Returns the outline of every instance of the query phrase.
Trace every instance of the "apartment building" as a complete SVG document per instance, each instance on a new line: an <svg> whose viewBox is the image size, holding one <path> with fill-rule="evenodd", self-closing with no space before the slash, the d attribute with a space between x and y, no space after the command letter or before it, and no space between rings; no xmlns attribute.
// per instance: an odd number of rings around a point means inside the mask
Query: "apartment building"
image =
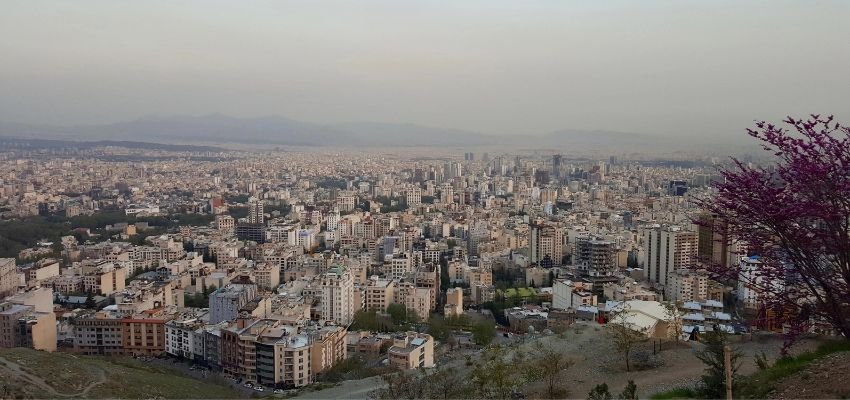
<svg viewBox="0 0 850 400"><path fill-rule="evenodd" d="M127 276L127 269L119 264L103 260L99 261L87 261L83 263L80 269L80 274L82 277L83 290L86 292L91 292L105 296L108 296L116 292L124 289Z"/></svg>
<svg viewBox="0 0 850 400"><path fill-rule="evenodd" d="M0 303L0 348L23 347L51 352L57 349L57 338L56 317L53 311L52 296L52 290L48 288L36 288L10 297Z"/></svg>
<svg viewBox="0 0 850 400"><path fill-rule="evenodd" d="M346 356L346 328L337 326L329 326L306 332L300 332L294 326L282 325L278 320L262 319L254 321L239 321L234 325L221 330L221 365L227 374L267 385L290 387L301 387L313 382L316 374L330 368Z"/></svg>
<svg viewBox="0 0 850 400"><path fill-rule="evenodd" d="M553 308L560 310L576 309L581 306L596 306L598 301L597 296L592 293L593 284L589 282L575 281L561 279L554 282L553 287Z"/></svg>
<svg viewBox="0 0 850 400"><path fill-rule="evenodd" d="M421 333L411 332L407 332L394 337L393 344L388 351L389 363L394 367L402 370L406 370L420 368L429 368L434 366L434 340L430 335Z"/></svg>
<svg viewBox="0 0 850 400"><path fill-rule="evenodd" d="M74 348L76 352L87 355L120 355L124 354L123 342L124 334L121 315L108 311L101 311L76 318L74 322Z"/></svg>
<svg viewBox="0 0 850 400"><path fill-rule="evenodd" d="M562 264L563 252L563 234L562 230L551 225L539 224L533 224L530 228L529 236L530 261L539 265L549 267Z"/></svg>
<svg viewBox="0 0 850 400"><path fill-rule="evenodd" d="M165 352L171 355L188 359L194 359L199 360L204 358L205 338L205 322L196 314L176 315L174 318L165 323Z"/></svg>
<svg viewBox="0 0 850 400"><path fill-rule="evenodd" d="M580 236L575 239L573 258L573 262L577 267L581 275L593 277L605 277L613 275L616 272L617 266L615 242L607 240L585 236Z"/></svg>
<svg viewBox="0 0 850 400"><path fill-rule="evenodd" d="M320 302L322 319L328 321L333 321L338 324L346 326L352 322L355 310L354 297L354 281L353 277L346 267L342 266L329 267L328 271L320 276L320 284L322 293Z"/></svg>
<svg viewBox="0 0 850 400"><path fill-rule="evenodd" d="M309 333L311 341L310 366L310 372L312 376L331 368L340 361L345 359L347 355L347 347L346 343L347 335L347 329L340 326L325 326L317 331Z"/></svg>
<svg viewBox="0 0 850 400"><path fill-rule="evenodd" d="M694 266L698 259L698 236L696 232L688 231L676 226L655 226L643 230L642 234L643 246L641 265L646 269L648 280L665 288L665 295L668 284L668 277L671 272L681 268Z"/></svg>
<svg viewBox="0 0 850 400"><path fill-rule="evenodd" d="M236 318L240 309L250 301L257 297L257 285L248 283L232 283L224 287L219 288L209 296L210 320L211 324L232 320Z"/></svg>
<svg viewBox="0 0 850 400"><path fill-rule="evenodd" d="M50 278L56 277L60 275L60 264L58 260L54 259L43 259L35 262L21 270L24 275L27 286L30 287L36 286L40 283Z"/></svg>
<svg viewBox="0 0 850 400"><path fill-rule="evenodd" d="M0 299L16 292L20 283L14 258L0 258Z"/></svg>
<svg viewBox="0 0 850 400"><path fill-rule="evenodd" d="M436 303L436 299L432 297L432 292L427 288L420 288L411 282L399 282L396 287L394 294L393 303L403 304L407 310L414 311L419 318L427 318Z"/></svg>
<svg viewBox="0 0 850 400"><path fill-rule="evenodd" d="M455 316L460 316L463 312L463 288L449 288L446 293L446 303L444 307L444 314L446 317Z"/></svg>
<svg viewBox="0 0 850 400"><path fill-rule="evenodd" d="M372 277L365 288L365 310L385 311L389 305L393 302L395 294L396 282L391 280L384 279L380 279L376 277Z"/></svg>
<svg viewBox="0 0 850 400"><path fill-rule="evenodd" d="M269 262L257 264L252 271L258 288L269 290L274 290L280 285L280 273L281 269L279 264Z"/></svg>
<svg viewBox="0 0 850 400"><path fill-rule="evenodd" d="M166 331L165 324L173 317L166 314L163 309L151 309L138 314L126 317L121 319L121 325L123 338L122 342L124 350L124 354L135 356L156 356L164 354L166 349Z"/></svg>
<svg viewBox="0 0 850 400"><path fill-rule="evenodd" d="M710 279L707 272L702 270L694 270L686 268L681 269L671 272L668 277L668 284L669 290L667 290L668 300L680 302L702 302L708 300L715 300L722 301L723 297L723 285Z"/></svg>

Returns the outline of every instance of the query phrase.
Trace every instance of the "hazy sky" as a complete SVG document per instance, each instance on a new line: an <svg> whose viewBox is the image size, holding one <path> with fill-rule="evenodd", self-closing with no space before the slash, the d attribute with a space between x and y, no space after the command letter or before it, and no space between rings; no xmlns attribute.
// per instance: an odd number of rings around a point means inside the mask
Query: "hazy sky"
<svg viewBox="0 0 850 400"><path fill-rule="evenodd" d="M222 113L235 116L277 115L317 122L369 121L413 123L496 133L537 133L567 128L615 130L663 134L738 134L755 119L778 119L787 114L832 113L850 122L850 1L533 1L529 0L363 1L151 1L51 1L4 1L0 13L0 120L32 123L75 124L111 122L153 115Z"/></svg>

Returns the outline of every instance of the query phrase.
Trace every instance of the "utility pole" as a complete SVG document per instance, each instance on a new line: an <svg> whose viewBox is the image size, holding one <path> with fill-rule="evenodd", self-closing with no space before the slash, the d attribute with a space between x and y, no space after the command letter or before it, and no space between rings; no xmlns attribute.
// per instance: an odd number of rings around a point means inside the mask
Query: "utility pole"
<svg viewBox="0 0 850 400"><path fill-rule="evenodd" d="M733 383L731 355L732 351L731 347L728 345L724 345L724 363L726 387L726 400L732 400L732 388Z"/></svg>

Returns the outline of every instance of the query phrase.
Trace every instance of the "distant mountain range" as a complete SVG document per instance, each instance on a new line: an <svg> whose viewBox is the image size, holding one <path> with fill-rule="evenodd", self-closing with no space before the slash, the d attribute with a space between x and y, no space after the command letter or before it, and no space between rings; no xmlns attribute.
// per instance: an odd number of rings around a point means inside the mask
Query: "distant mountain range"
<svg viewBox="0 0 850 400"><path fill-rule="evenodd" d="M61 149L66 148L89 149L103 147L120 147L130 149L138 149L157 150L175 152L214 152L214 153L226 151L224 148L211 146L188 145L131 141L97 140L82 140L44 139L9 137L0 136L0 148L39 149Z"/></svg>
<svg viewBox="0 0 850 400"><path fill-rule="evenodd" d="M299 121L282 117L236 118L217 114L200 116L147 117L131 121L100 125L80 126L50 126L0 122L0 136L6 137L84 141L102 140L171 143L194 143L213 144L234 143L255 145L311 146L370 147L434 146L439 147L512 146L527 149L543 148L547 149L602 150L617 148L630 151L692 148L686 142L644 134L603 131L564 130L541 135L490 135L462 130L438 128L417 125L370 122L323 124Z"/></svg>

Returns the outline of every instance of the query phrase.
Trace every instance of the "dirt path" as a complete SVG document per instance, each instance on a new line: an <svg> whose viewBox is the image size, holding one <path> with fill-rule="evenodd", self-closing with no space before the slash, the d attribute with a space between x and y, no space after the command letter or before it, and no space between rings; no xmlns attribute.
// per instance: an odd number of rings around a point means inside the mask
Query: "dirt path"
<svg viewBox="0 0 850 400"><path fill-rule="evenodd" d="M369 393L377 389L386 386L380 377L371 377L366 379L347 381L341 382L341 384L334 387L319 391L305 393L294 397L297 399L368 399Z"/></svg>
<svg viewBox="0 0 850 400"><path fill-rule="evenodd" d="M6 369L21 378L35 385L48 392L50 395L60 397L75 397L86 396L91 389L106 382L106 375L104 371L100 369L98 371L98 380L89 384L80 393L70 394L60 393L41 378L28 372L24 371L22 367L18 364L2 357L0 357L0 366Z"/></svg>

